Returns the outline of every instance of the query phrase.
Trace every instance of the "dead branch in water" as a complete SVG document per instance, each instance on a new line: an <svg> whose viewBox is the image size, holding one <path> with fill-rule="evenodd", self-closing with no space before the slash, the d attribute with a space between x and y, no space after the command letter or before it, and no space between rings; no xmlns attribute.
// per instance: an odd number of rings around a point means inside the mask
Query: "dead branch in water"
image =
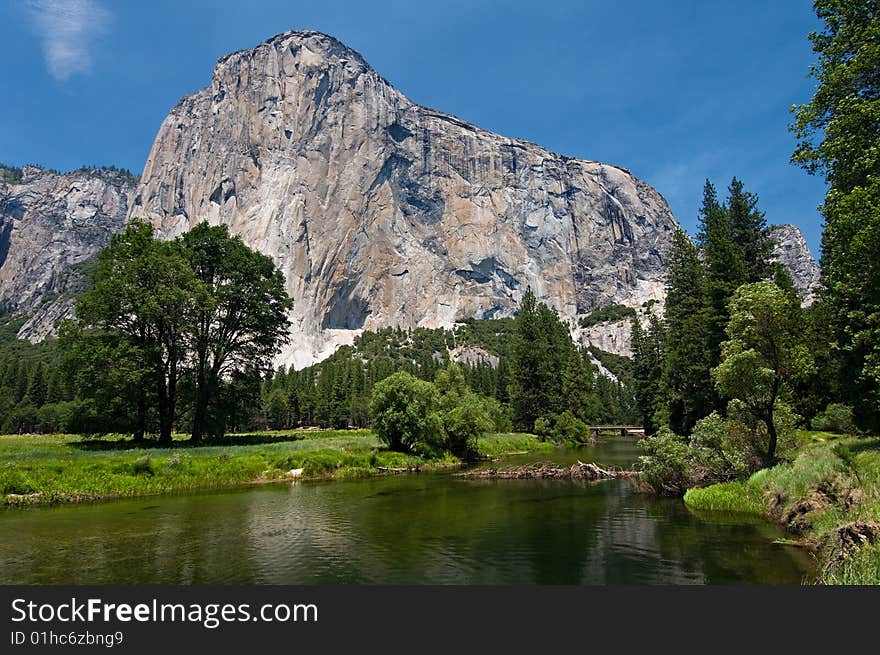
<svg viewBox="0 0 880 655"><path fill-rule="evenodd" d="M604 469L593 463L584 463L579 461L569 467L563 465L549 464L532 464L504 469L480 469L463 472L456 474L463 477L507 479L564 479L599 480L638 476L638 471L620 471L613 469Z"/></svg>

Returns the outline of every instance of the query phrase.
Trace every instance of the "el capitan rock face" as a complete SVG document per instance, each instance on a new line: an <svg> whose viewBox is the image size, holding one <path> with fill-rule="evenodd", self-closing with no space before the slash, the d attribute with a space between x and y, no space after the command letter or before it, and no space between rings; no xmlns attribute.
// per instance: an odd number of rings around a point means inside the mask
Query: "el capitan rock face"
<svg viewBox="0 0 880 655"><path fill-rule="evenodd" d="M19 337L38 341L53 333L59 321L73 315L75 293L82 289L85 279L84 264L109 244L111 235L122 230L129 204L134 194L135 180L123 172L105 169L83 169L62 174L28 165L23 169L21 183L0 183L0 303L15 315L28 316L18 333Z"/></svg>
<svg viewBox="0 0 880 655"><path fill-rule="evenodd" d="M294 303L292 340L282 360L299 367L321 358L362 330L391 326L449 326L459 318L511 316L527 286L568 319L614 302L634 306L663 297L663 256L676 223L664 199L655 190L619 167L560 156L533 144L492 134L444 113L416 105L380 77L357 53L330 37L316 32L290 32L218 60L210 86L182 100L162 123L128 216L148 218L166 239L180 234L202 220L226 224L252 247L270 255L283 272Z"/></svg>

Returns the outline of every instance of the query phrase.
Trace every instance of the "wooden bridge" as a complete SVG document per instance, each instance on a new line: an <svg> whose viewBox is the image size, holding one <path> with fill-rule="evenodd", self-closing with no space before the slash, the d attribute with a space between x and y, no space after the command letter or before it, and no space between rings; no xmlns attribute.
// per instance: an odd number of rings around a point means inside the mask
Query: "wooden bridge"
<svg viewBox="0 0 880 655"><path fill-rule="evenodd" d="M622 436L635 435L645 436L645 431L643 426L633 425L601 425L597 426L589 426L589 430L597 437L602 433L618 433Z"/></svg>

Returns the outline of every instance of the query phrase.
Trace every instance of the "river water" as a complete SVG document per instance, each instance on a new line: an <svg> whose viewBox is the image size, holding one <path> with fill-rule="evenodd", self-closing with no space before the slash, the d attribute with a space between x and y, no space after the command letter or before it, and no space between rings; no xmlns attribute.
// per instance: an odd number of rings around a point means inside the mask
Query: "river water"
<svg viewBox="0 0 880 655"><path fill-rule="evenodd" d="M783 533L766 523L722 515L696 516L678 499L661 499L634 493L626 480L585 483L562 481L462 479L445 472L337 482L269 485L227 492L163 496L58 507L0 511L0 584L521 584L799 584L814 575L811 557L796 547L774 543ZM623 467L631 465L639 454L635 441L618 437L592 448L556 452L542 459L566 464L576 459ZM535 456L508 457L504 465L535 461Z"/></svg>

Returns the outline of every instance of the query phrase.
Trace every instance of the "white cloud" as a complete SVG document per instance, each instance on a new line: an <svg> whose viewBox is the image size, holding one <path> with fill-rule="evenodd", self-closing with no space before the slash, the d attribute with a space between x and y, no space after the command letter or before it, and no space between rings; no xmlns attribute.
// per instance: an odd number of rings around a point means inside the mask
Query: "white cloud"
<svg viewBox="0 0 880 655"><path fill-rule="evenodd" d="M56 79L63 80L77 73L89 72L92 62L92 48L96 38L106 29L110 19L110 13L95 0L30 0L29 7L33 26L42 45L48 71Z"/></svg>

